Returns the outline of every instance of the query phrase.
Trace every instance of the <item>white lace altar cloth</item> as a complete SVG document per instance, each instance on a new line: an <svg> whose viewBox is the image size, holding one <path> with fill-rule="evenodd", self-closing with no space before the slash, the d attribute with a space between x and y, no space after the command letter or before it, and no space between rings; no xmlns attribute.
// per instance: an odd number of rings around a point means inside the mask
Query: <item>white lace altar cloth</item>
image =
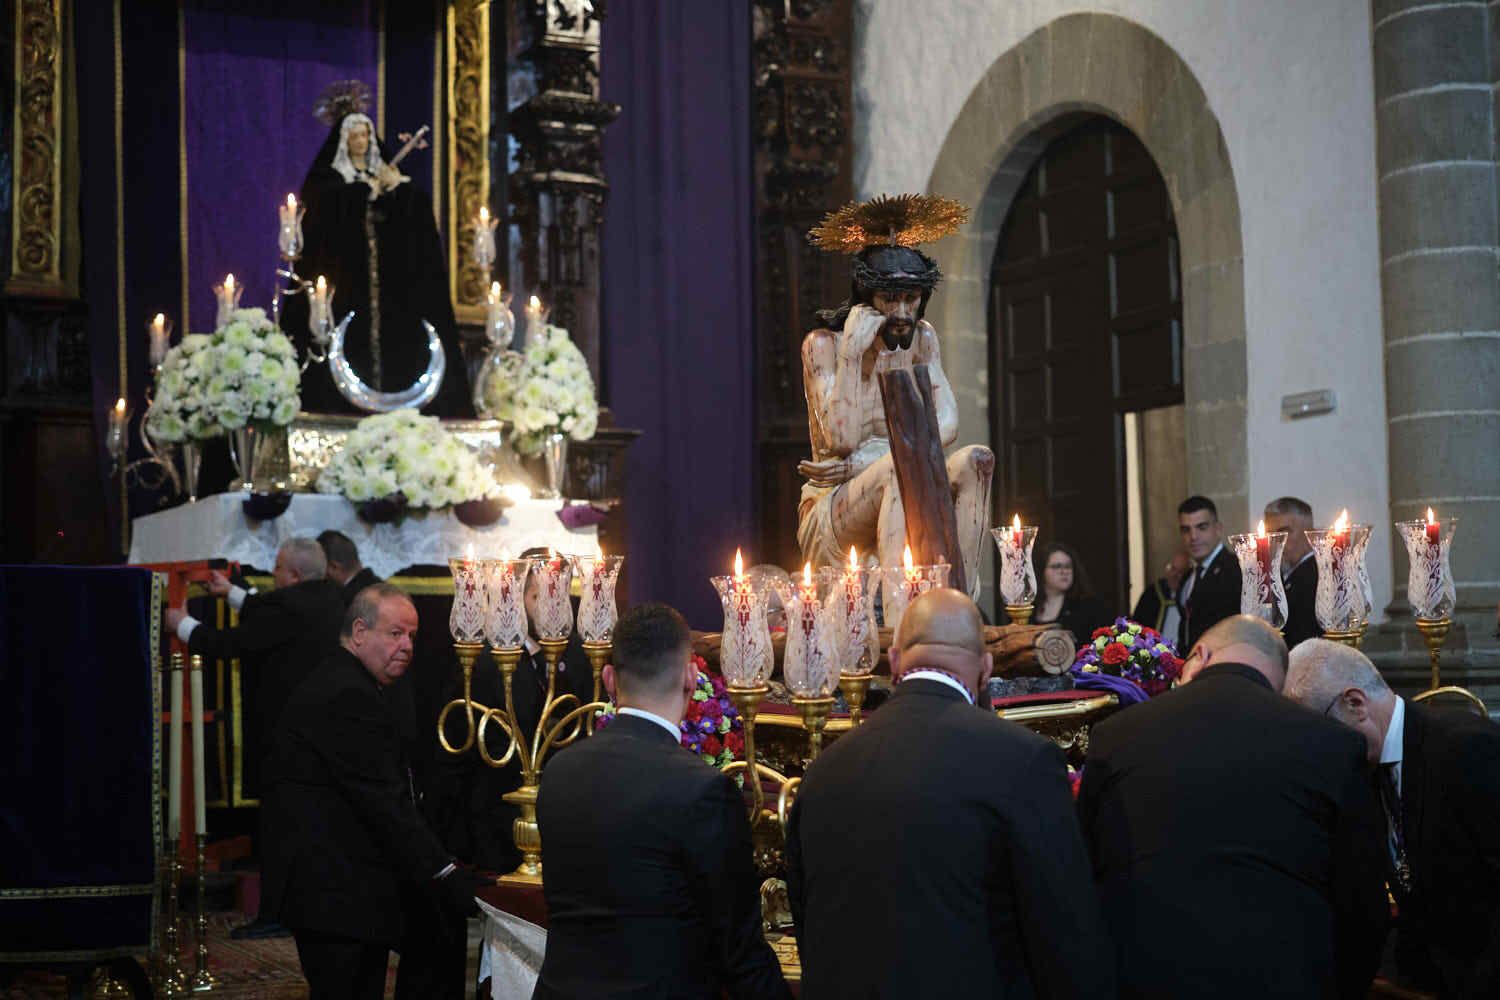
<svg viewBox="0 0 1500 1000"><path fill-rule="evenodd" d="M471 528L459 522L450 510L414 513L395 523L371 525L359 519L354 505L338 495L295 493L289 509L275 520L253 521L242 512L243 493L235 492L206 497L198 501L134 519L129 560L133 565L221 558L267 571L274 567L276 550L290 537L315 537L327 528L341 531L357 545L363 564L384 579L416 564L446 566L449 556L463 556L471 544L475 558L517 557L525 549L545 546L565 554L598 554L597 528L569 529L557 518L560 500L526 499L506 509L500 521L483 528Z"/></svg>
<svg viewBox="0 0 1500 1000"><path fill-rule="evenodd" d="M493 907L482 899L476 899L483 919L484 937L477 980L491 979L491 997L495 1000L532 996L545 952L546 930L521 918Z"/></svg>

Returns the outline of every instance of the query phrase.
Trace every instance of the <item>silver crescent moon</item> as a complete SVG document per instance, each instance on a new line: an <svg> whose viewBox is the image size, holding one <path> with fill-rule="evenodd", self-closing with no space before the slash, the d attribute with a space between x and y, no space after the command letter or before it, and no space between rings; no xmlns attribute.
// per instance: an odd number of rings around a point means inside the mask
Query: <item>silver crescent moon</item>
<svg viewBox="0 0 1500 1000"><path fill-rule="evenodd" d="M429 321L421 320L428 336L429 362L425 371L407 389L390 392L377 391L362 380L348 363L344 350L344 338L348 323L353 316L352 312L331 331L327 358L330 374L338 391L355 407L370 412L388 412L405 408L419 409L436 398L446 371L446 352L436 330Z"/></svg>

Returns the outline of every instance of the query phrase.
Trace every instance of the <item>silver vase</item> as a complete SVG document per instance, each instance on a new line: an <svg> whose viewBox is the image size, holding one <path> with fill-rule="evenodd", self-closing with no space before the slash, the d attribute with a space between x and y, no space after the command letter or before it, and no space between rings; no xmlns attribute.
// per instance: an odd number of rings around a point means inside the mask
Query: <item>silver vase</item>
<svg viewBox="0 0 1500 1000"><path fill-rule="evenodd" d="M186 496L187 502L194 502L198 499L197 490L201 460L199 442L186 440L181 443L182 475L182 489Z"/></svg>
<svg viewBox="0 0 1500 1000"><path fill-rule="evenodd" d="M561 498L566 472L566 464L568 448L568 436L562 433L551 433L544 439L543 452L546 468L549 496Z"/></svg>
<svg viewBox="0 0 1500 1000"><path fill-rule="evenodd" d="M238 489L247 492L254 492L256 460L262 436L252 427L248 425L229 432L229 439L231 458L238 471L239 477Z"/></svg>

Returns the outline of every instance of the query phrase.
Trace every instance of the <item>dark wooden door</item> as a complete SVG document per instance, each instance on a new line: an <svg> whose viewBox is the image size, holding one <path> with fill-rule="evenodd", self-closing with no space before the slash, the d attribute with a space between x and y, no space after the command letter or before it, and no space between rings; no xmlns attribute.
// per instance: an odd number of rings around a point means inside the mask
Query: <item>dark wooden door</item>
<svg viewBox="0 0 1500 1000"><path fill-rule="evenodd" d="M1014 513L1039 526L1038 548L1055 539L1077 548L1098 595L1115 615L1127 613L1128 580L1123 413L1182 402L1181 301L1176 228L1164 182L1148 152L1128 130L1108 119L1093 116L1050 141L1021 186L1003 226L993 264L990 326L992 431L999 455L995 493L997 519L1008 522ZM1152 519L1171 513L1147 511Z"/></svg>

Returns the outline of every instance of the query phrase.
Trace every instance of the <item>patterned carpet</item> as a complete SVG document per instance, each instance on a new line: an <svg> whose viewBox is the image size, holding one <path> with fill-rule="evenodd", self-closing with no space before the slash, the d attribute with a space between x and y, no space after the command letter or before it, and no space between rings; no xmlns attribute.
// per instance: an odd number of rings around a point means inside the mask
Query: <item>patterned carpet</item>
<svg viewBox="0 0 1500 1000"><path fill-rule="evenodd" d="M294 942L291 937L237 941L229 938L229 930L245 920L240 913L210 913L208 938L209 968L219 984L205 996L236 1000L299 1000L308 996L307 986L301 974ZM67 981L63 975L44 971L26 971L0 990L0 1000L63 998L67 997ZM469 927L469 967L467 981L473 983L477 974L478 952L481 937L479 920L471 920ZM182 929L183 959L190 974L193 966L193 940L191 923L184 921ZM393 996L397 958L393 953L388 971L386 996Z"/></svg>

